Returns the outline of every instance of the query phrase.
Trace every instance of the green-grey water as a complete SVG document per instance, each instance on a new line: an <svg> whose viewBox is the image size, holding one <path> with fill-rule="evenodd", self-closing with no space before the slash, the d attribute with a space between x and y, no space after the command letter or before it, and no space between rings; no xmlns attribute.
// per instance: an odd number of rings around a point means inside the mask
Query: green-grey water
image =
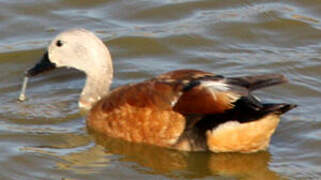
<svg viewBox="0 0 321 180"><path fill-rule="evenodd" d="M187 179L191 178L202 179L321 179L321 110L321 0L294 0L290 1L254 0L225 1L213 0L108 0L75 1L57 0L36 1L0 0L0 179L21 179L25 180L44 179L86 180L91 179ZM115 87L131 82L137 82L167 71L184 68L193 68L225 75L239 75L269 73L283 73L291 80L288 84L267 89L254 93L266 101L296 103L299 107L283 116L280 124L273 137L268 151L250 154L226 153L218 154L206 152L191 153L175 151L142 144L134 144L106 137L98 137L87 132L84 116L79 112L77 101L84 82L84 75L74 70L61 69L29 80L27 91L28 100L22 103L17 102L24 71L35 63L40 57L51 39L59 32L73 27L82 27L95 32L108 45L114 60L115 77L113 83Z"/></svg>

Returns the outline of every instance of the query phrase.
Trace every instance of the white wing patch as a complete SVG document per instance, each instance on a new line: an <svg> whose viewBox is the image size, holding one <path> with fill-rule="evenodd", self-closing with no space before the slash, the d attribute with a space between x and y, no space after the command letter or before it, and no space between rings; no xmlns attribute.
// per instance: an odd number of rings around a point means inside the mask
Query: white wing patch
<svg viewBox="0 0 321 180"><path fill-rule="evenodd" d="M224 80L220 80L222 81L202 81L201 84L202 87L207 88L212 95L215 100L217 99L217 98L216 94L221 92L225 92L227 97L230 101L230 102L234 102L240 98L242 96L238 94L231 91L231 89L230 85L225 83Z"/></svg>
<svg viewBox="0 0 321 180"><path fill-rule="evenodd" d="M230 89L229 85L227 84L223 81L201 81L201 86L205 87L209 87L209 88L214 90L217 91L226 91Z"/></svg>

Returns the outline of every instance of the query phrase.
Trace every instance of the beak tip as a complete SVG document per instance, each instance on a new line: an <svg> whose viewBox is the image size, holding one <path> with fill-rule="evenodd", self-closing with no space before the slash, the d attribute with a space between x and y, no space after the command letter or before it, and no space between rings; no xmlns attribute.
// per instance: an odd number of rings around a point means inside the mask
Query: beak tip
<svg viewBox="0 0 321 180"><path fill-rule="evenodd" d="M26 71L24 72L26 73L24 73L26 77L32 77L37 75L46 71L49 71L56 68L56 65L53 63L51 63L48 57L48 54L47 51L40 61L31 68Z"/></svg>
<svg viewBox="0 0 321 180"><path fill-rule="evenodd" d="M30 70L28 70L24 72L24 76L29 77L31 77L32 76L30 72Z"/></svg>
<svg viewBox="0 0 321 180"><path fill-rule="evenodd" d="M36 74L40 74L37 72L37 68L33 67L28 69L24 72L25 77L32 77L38 75Z"/></svg>

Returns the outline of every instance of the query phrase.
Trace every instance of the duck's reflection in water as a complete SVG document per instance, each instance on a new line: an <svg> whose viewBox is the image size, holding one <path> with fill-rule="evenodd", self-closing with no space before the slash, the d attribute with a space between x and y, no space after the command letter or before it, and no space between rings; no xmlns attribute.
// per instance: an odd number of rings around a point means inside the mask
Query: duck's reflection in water
<svg viewBox="0 0 321 180"><path fill-rule="evenodd" d="M91 134L97 144L103 146L105 149L106 153L110 154L121 155L120 161L127 162L134 162L134 167L132 163L127 163L133 168L140 172L150 174L157 174L172 177L197 178L212 176L219 176L246 179L280 179L279 175L269 169L270 153L266 151L248 154L234 153L225 153L195 152L185 152L167 149L149 145L132 143L121 140L108 137L94 133Z"/></svg>

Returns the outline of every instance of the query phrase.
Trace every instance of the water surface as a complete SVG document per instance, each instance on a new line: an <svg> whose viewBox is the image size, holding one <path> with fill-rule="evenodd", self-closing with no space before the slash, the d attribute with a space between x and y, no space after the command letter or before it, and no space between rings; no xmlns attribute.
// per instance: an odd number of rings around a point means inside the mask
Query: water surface
<svg viewBox="0 0 321 180"><path fill-rule="evenodd" d="M259 0L224 1L212 0L133 0L129 1L115 0L68 1L64 0L36 1L0 0L0 103L0 179L67 179L71 180L88 179L169 179L173 178L222 179L321 179L321 129L321 89L321 2L316 0L269 1ZM271 145L268 151L250 154L241 154L235 153L219 154L204 152L194 153L180 152L147 145L129 143L88 133L85 124L85 118L78 110L77 101L84 82L84 74L74 71L58 70L30 80L27 89L28 100L23 103L16 103L25 70L39 59L49 42L58 32L74 27L83 27L95 32L108 45L114 60L115 76L113 87L142 80L167 71L183 68L193 68L225 75L240 75L266 73L283 73L290 79L290 83L256 92L263 100L271 102L285 102L299 104L298 108L283 116L280 124L272 139Z"/></svg>

